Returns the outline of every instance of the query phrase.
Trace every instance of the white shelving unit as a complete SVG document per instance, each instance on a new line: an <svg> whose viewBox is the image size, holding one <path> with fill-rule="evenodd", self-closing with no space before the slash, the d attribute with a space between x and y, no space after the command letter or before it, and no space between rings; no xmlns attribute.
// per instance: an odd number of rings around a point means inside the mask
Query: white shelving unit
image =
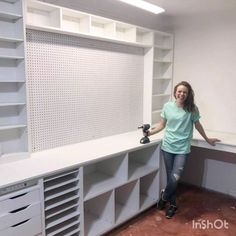
<svg viewBox="0 0 236 236"><path fill-rule="evenodd" d="M43 2L30 0L31 1L27 1L27 28L59 33L94 39L118 43L123 44L129 44L134 46L143 47L152 47L153 41L153 31L132 25L102 17L66 8L60 7L55 5L49 4Z"/></svg>
<svg viewBox="0 0 236 236"><path fill-rule="evenodd" d="M158 199L159 179L159 149L157 145L146 147L117 156L112 157L83 166L84 175L83 177L84 183L83 187L84 191L84 213L85 235L100 235L108 231L131 218L154 204L155 204Z"/></svg>
<svg viewBox="0 0 236 236"><path fill-rule="evenodd" d="M8 155L11 153L26 152L28 151L27 136L27 123L26 100L25 72L24 47L24 39L25 37L24 32L23 9L23 4L22 0L0 0L0 29L1 27L0 36L0 156Z"/></svg>
<svg viewBox="0 0 236 236"><path fill-rule="evenodd" d="M173 59L173 36L169 34L163 33L157 33L157 31L154 35L153 61L152 91L152 95L151 124L155 124L155 123L159 122L161 110L164 104L171 99L172 87L172 81Z"/></svg>

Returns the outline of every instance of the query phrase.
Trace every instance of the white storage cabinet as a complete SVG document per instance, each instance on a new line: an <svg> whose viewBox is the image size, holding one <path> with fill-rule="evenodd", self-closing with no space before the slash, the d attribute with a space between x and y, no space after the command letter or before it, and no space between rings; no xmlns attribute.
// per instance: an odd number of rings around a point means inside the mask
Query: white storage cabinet
<svg viewBox="0 0 236 236"><path fill-rule="evenodd" d="M40 186L37 181L33 181L25 182L1 189L0 190L0 235L3 236L20 236L18 235L31 236L42 235L42 213L40 191Z"/></svg>
<svg viewBox="0 0 236 236"><path fill-rule="evenodd" d="M112 229L156 203L159 197L159 147L156 145L147 147L143 147L139 149L115 156L86 165L83 168L83 177L84 193L83 197L84 211L84 235L88 236L100 235Z"/></svg>

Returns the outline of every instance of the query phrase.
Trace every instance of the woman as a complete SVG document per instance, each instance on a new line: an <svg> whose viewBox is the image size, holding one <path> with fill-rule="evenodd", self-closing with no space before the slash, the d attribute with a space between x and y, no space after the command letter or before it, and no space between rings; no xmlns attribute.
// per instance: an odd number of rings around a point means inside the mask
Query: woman
<svg viewBox="0 0 236 236"><path fill-rule="evenodd" d="M160 198L158 202L158 209L162 210L169 201L170 205L166 212L166 218L170 219L173 217L177 209L176 200L176 191L177 185L184 168L188 156L190 152L191 141L193 133L193 124L201 135L209 144L214 146L216 142L221 140L214 138L208 138L199 120L200 118L199 112L194 102L194 93L189 82L183 81L175 86L174 93L175 101L166 103L163 108L160 121L155 128L148 132L147 136L155 134L166 128L164 137L162 141L161 148L162 154L163 154L167 177L167 185L165 189L161 191Z"/></svg>

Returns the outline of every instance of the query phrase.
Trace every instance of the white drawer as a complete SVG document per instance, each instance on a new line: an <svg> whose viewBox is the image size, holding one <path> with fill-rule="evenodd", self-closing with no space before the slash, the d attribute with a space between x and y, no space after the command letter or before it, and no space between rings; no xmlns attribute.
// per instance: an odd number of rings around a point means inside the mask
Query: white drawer
<svg viewBox="0 0 236 236"><path fill-rule="evenodd" d="M40 194L39 189L35 189L32 191L25 189L25 191L19 191L15 193L13 194L15 195L10 194L8 198L1 201L0 202L0 215L10 212L13 210L18 209L22 207L24 207L32 203L41 201L40 200Z"/></svg>
<svg viewBox="0 0 236 236"><path fill-rule="evenodd" d="M22 221L21 224L15 225L12 226L4 230L0 231L0 236L34 236L40 234L42 231L41 216L36 216L26 221Z"/></svg>
<svg viewBox="0 0 236 236"><path fill-rule="evenodd" d="M11 226L32 218L37 215L41 215L41 213L40 202L29 205L25 207L21 208L20 208L8 213L0 215L0 230L2 230Z"/></svg>

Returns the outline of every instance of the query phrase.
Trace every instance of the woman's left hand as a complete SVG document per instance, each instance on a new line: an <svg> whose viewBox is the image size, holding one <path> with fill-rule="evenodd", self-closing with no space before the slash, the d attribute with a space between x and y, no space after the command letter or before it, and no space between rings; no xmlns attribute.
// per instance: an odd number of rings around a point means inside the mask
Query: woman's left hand
<svg viewBox="0 0 236 236"><path fill-rule="evenodd" d="M218 142L222 141L216 138L209 138L207 141L210 145L215 146L217 141Z"/></svg>

